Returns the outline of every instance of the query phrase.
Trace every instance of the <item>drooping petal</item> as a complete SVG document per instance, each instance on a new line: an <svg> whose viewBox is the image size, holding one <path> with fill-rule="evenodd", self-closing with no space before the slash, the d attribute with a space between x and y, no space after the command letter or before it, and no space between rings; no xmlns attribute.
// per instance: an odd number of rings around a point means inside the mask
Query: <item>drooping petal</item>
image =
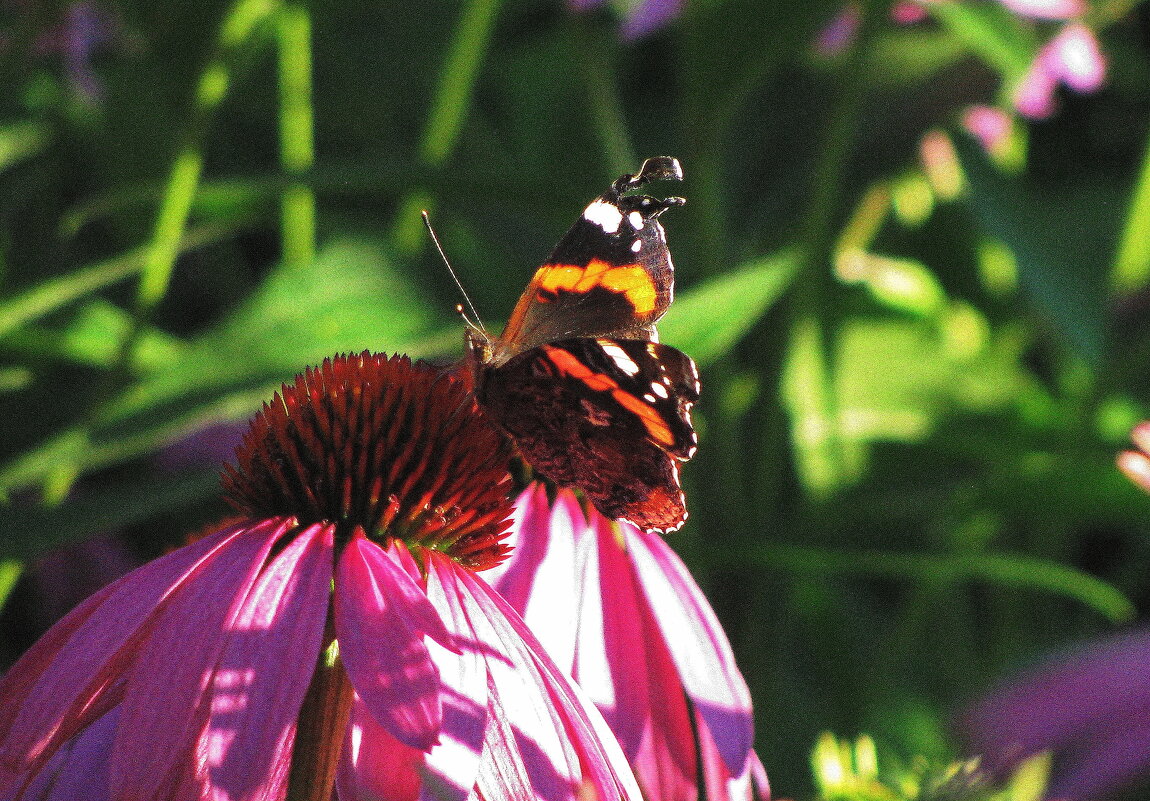
<svg viewBox="0 0 1150 801"><path fill-rule="evenodd" d="M1055 104L1054 94L1058 81L1041 58L1037 58L1031 65L1016 87L1013 94L1013 104L1023 116L1033 119L1045 119L1053 113Z"/></svg>
<svg viewBox="0 0 1150 801"><path fill-rule="evenodd" d="M423 751L400 742L374 718L361 699L356 695L353 702L337 780L337 794L340 801L417 801L420 795L422 780L418 767L424 759Z"/></svg>
<svg viewBox="0 0 1150 801"><path fill-rule="evenodd" d="M258 581L271 548L283 532L283 526L259 525L236 535L173 594L169 602L158 615L147 639L141 644L128 676L110 772L111 798L120 799L162 797L185 780L195 745L210 714L206 698L229 633L243 614L244 606Z"/></svg>
<svg viewBox="0 0 1150 801"><path fill-rule="evenodd" d="M503 575L484 576L524 619L558 665L569 674L573 672L577 643L580 639L581 609L589 589L578 582L585 573L588 548L594 545L587 532L586 518L574 495L568 491L560 491L553 508L547 498L545 488L540 484L525 491L517 501L512 530L516 534L509 540L516 550Z"/></svg>
<svg viewBox="0 0 1150 801"><path fill-rule="evenodd" d="M603 651L612 671L616 700L613 710L603 709L605 717L618 736L648 796L669 799L688 799L695 795L695 741L682 684L655 618L645 599L630 560L615 537L614 527L602 516L593 516L600 560L602 604L604 618Z"/></svg>
<svg viewBox="0 0 1150 801"><path fill-rule="evenodd" d="M1105 80L1106 63L1094 34L1089 28L1079 22L1071 22L1064 26L1061 32L1045 47L1043 56L1048 70L1074 91L1085 93L1097 91Z"/></svg>
<svg viewBox="0 0 1150 801"><path fill-rule="evenodd" d="M105 801L109 798L107 781L113 741L119 716L117 706L93 723L82 732L57 749L27 789L25 797L43 801ZM7 796L0 796L8 801Z"/></svg>
<svg viewBox="0 0 1150 801"><path fill-rule="evenodd" d="M333 569L334 529L329 525L315 525L298 534L262 573L258 582L226 632L226 643L205 701L211 712L198 746L196 763L207 768L201 799L227 798L248 801L277 801L284 797L298 718L322 643Z"/></svg>
<svg viewBox="0 0 1150 801"><path fill-rule="evenodd" d="M460 605L476 633L490 676L492 721L499 717L499 728L489 724L482 766L494 772L481 772L479 786L487 799L524 797L503 794L504 782L528 781L533 797L578 799L590 795L603 801L619 798L637 799L641 797L621 750L595 707L559 670L518 615L483 580L440 559L433 562L449 598ZM515 747L514 755L500 753L497 749Z"/></svg>
<svg viewBox="0 0 1150 801"><path fill-rule="evenodd" d="M424 642L424 633L433 633L439 639L447 642L448 635L421 587L377 545L358 532L340 555L335 603L335 624L342 659L352 684L366 707L398 741L426 752L437 741L442 719L439 674Z"/></svg>
<svg viewBox="0 0 1150 801"><path fill-rule="evenodd" d="M55 749L120 702L126 686L121 679L136 657L137 647L147 636L175 593L239 539L251 540L274 535L285 525L282 520L232 526L145 565L106 588L65 618L19 661L0 684L4 698L22 698L21 704L5 707L0 723L6 734L0 742L0 792L36 770Z"/></svg>
<svg viewBox="0 0 1150 801"><path fill-rule="evenodd" d="M621 528L626 538L626 545L650 605L692 705L707 723L728 770L736 776L742 773L753 742L752 706L749 690L736 665L731 647L713 611L682 561L658 536L644 535L632 526L624 524Z"/></svg>
<svg viewBox="0 0 1150 801"><path fill-rule="evenodd" d="M1081 16L1085 11L1085 4L1080 0L1001 0L1002 5L1015 14L1036 19L1051 20L1061 20Z"/></svg>
<svg viewBox="0 0 1150 801"><path fill-rule="evenodd" d="M428 754L421 771L426 785L434 788L433 797L450 801L462 801L470 796L479 774L485 736L490 720L489 696L490 682L484 653L486 646L480 642L465 610L456 600L452 572L428 567L427 595L450 634L457 651L450 651L433 642L428 642L429 652L440 670L444 711L439 744ZM445 576L450 580L448 585L443 584Z"/></svg>

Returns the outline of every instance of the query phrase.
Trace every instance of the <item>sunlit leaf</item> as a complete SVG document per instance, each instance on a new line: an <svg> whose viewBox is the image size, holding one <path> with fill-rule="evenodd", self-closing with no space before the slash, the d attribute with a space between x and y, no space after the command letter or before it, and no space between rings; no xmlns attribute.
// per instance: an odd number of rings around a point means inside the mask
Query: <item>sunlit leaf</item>
<svg viewBox="0 0 1150 801"><path fill-rule="evenodd" d="M659 326L662 339L688 353L699 365L708 365L727 352L744 336L783 293L793 277L797 259L793 252L785 252L748 263L729 273L719 276L679 294Z"/></svg>
<svg viewBox="0 0 1150 801"><path fill-rule="evenodd" d="M1100 259L1084 235L1088 232L1095 237L1106 232L1053 215L1052 207L997 170L977 145L967 137L956 137L955 144L970 185L969 202L984 230L1009 248L1017 263L1020 287L1049 319L1071 347L1093 364L1101 359L1103 348L1103 332L1106 316L1104 259Z"/></svg>

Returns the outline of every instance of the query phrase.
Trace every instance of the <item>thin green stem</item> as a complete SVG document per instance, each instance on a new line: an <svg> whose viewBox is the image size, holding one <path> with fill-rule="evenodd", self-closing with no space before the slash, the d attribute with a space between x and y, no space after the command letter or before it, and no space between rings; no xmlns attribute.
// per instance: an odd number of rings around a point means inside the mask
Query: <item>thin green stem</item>
<svg viewBox="0 0 1150 801"><path fill-rule="evenodd" d="M75 454L84 449L92 423L108 398L129 373L135 349L161 300L165 296L202 173L204 160L203 145L215 115L231 84L236 60L258 25L266 19L276 7L276 0L237 0L223 20L213 54L198 81L188 122L183 133L166 182L150 240L146 246L140 278L134 300L130 327L120 345L112 368L95 392L93 401L77 429L82 434L73 445ZM45 482L45 499L52 503L64 497L78 474L78 461L66 458Z"/></svg>
<svg viewBox="0 0 1150 801"><path fill-rule="evenodd" d="M830 266L838 224L844 208L846 166L854 148L854 139L867 88L866 64L871 35L884 14L885 4L879 0L867 0L860 9L861 19L856 40L841 68L842 82L813 171L810 200L800 230L800 245L804 256L792 301L792 336L787 358L793 382L788 400L800 469L808 489L817 496L826 496L845 480L851 463L839 430L834 363L835 321L830 297L832 289Z"/></svg>
<svg viewBox="0 0 1150 801"><path fill-rule="evenodd" d="M638 166L638 158L629 136L627 122L614 78L613 55L609 49L609 43L615 39L598 35L593 22L585 15L568 15L573 43L586 92L591 122L603 148L609 174L615 175L633 171Z"/></svg>
<svg viewBox="0 0 1150 801"><path fill-rule="evenodd" d="M445 161L456 145L468 112L476 78L480 65L489 45L501 0L468 0L465 6L442 70L431 112L420 144L420 158L427 165L437 167Z"/></svg>
<svg viewBox="0 0 1150 801"><path fill-rule="evenodd" d="M298 177L311 169L315 160L313 132L311 26L309 11L300 0L288 0L278 16L277 34L279 49L280 133L281 165L287 176ZM293 182L286 187L281 198L281 232L283 261L290 265L308 264L314 260L316 244L316 204L313 190L304 182Z"/></svg>
<svg viewBox="0 0 1150 801"><path fill-rule="evenodd" d="M1121 240L1117 249L1111 272L1112 285L1119 293L1128 293L1144 287L1150 278L1150 134L1148 134L1142 165L1131 197Z"/></svg>
<svg viewBox="0 0 1150 801"><path fill-rule="evenodd" d="M438 168L446 161L456 146L469 110L479 69L490 43L501 0L467 0L444 63L418 153L419 161L427 167ZM419 252L426 240L420 213L431 206L431 196L424 187L417 187L400 203L392 233L392 241L399 252L409 255Z"/></svg>

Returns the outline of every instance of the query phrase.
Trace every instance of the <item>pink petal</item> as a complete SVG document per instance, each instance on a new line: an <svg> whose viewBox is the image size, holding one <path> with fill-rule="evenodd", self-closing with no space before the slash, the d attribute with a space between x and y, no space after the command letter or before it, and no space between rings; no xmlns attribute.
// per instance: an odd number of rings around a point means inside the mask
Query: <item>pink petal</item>
<svg viewBox="0 0 1150 801"><path fill-rule="evenodd" d="M421 587L376 544L358 532L341 555L338 572L335 611L336 630L342 658L352 684L368 709L395 738L409 746L426 751L437 741L442 718L439 677L424 641L424 632L434 631L445 642L448 635Z"/></svg>
<svg viewBox="0 0 1150 801"><path fill-rule="evenodd" d="M922 22L930 15L923 3L911 0L903 0L893 4L890 10L890 18L896 23L902 25L910 25Z"/></svg>
<svg viewBox="0 0 1150 801"><path fill-rule="evenodd" d="M204 799L224 798L266 801L281 799L285 791L298 717L322 646L333 569L334 527L315 525L298 534L264 571L228 629L226 642L206 700L211 713L197 750L197 764L206 767L208 782L200 796Z"/></svg>
<svg viewBox="0 0 1150 801"><path fill-rule="evenodd" d="M438 745L428 754L421 770L426 783L435 788L435 797L457 801L469 798L478 777L485 734L489 724L489 677L484 654L487 645L479 641L466 612L458 601L453 571L442 568L437 558L428 564L427 595L457 647L457 652L448 651L432 641L429 645L429 653L439 668L443 690L443 724Z"/></svg>
<svg viewBox="0 0 1150 801"><path fill-rule="evenodd" d="M735 663L729 643L713 611L682 561L658 536L642 534L631 525L622 525L627 547L643 588L688 695L696 711L703 717L715 738L718 749L731 774L742 774L753 740L753 724L749 690Z"/></svg>
<svg viewBox="0 0 1150 801"><path fill-rule="evenodd" d="M589 546L594 547L585 516L573 493L567 490L560 490L552 508L542 484L525 491L518 501L513 530L517 532L516 547L506 573L496 582L490 582L527 622L549 654L567 674L573 671L577 643L580 639L580 611L587 588L578 583L585 574Z"/></svg>
<svg viewBox="0 0 1150 801"><path fill-rule="evenodd" d="M1085 4L1080 0L1001 0L1003 6L1015 14L1036 19L1051 20L1061 20L1080 16L1086 12Z"/></svg>
<svg viewBox="0 0 1150 801"><path fill-rule="evenodd" d="M748 755L748 759L742 770L733 776L728 772L727 767L718 751L713 737L705 722L697 718L700 754L705 780L706 795L709 801L770 801L770 790L766 773L756 753L752 750Z"/></svg>
<svg viewBox="0 0 1150 801"><path fill-rule="evenodd" d="M695 740L681 682L657 621L653 615L630 561L617 540L614 525L601 516L593 515L599 548L602 602L604 621L602 640L614 681L616 702L614 708L600 707L635 768L647 796L670 799L692 798L695 790ZM577 680L584 686L581 674Z"/></svg>
<svg viewBox="0 0 1150 801"><path fill-rule="evenodd" d="M419 798L422 781L417 767L424 759L423 751L400 742L376 720L357 695L354 700L337 780L337 794L339 801L415 801Z"/></svg>
<svg viewBox="0 0 1150 801"><path fill-rule="evenodd" d="M588 795L600 799L628 798L638 800L641 796L624 757L601 715L549 658L522 619L482 580L450 563L439 562L440 571L454 571L455 597L475 629L478 641L494 646L484 651L492 688L492 713L496 712L495 696L507 717L503 721L515 732L514 745L523 762L506 764L510 770L519 763L526 768L535 797L578 799ZM497 775L480 773L480 789L496 793L500 780ZM488 726L488 734L510 749L513 743ZM511 758L496 751L491 759Z"/></svg>
<svg viewBox="0 0 1150 801"><path fill-rule="evenodd" d="M962 124L972 135L976 137L987 152L993 154L1001 153L1006 146L1013 127L1010 116L1001 109L983 105L974 105L964 111L962 117Z"/></svg>
<svg viewBox="0 0 1150 801"><path fill-rule="evenodd" d="M1046 65L1041 55L1032 64L1015 89L1012 102L1021 114L1032 119L1044 119L1053 113L1055 105L1054 93L1057 85L1057 80Z"/></svg>
<svg viewBox="0 0 1150 801"><path fill-rule="evenodd" d="M119 708L116 707L90 725L82 732L57 749L28 787L24 797L40 801L108 801L108 771L115 732L119 717Z"/></svg>
<svg viewBox="0 0 1150 801"><path fill-rule="evenodd" d="M35 771L43 758L118 703L124 694L122 676L136 658L137 649L167 605L172 595L239 538L268 536L284 526L282 521L274 521L250 529L236 525L145 565L106 588L63 620L11 670L2 685L5 697L22 696L23 702L6 715L7 734L0 747L0 793L14 774L6 771Z"/></svg>
<svg viewBox="0 0 1150 801"><path fill-rule="evenodd" d="M1070 88L1078 92L1087 93L1098 90L1104 84L1106 65L1097 41L1092 31L1081 23L1073 22L1066 25L1044 51L1044 56L1047 69L1061 80Z"/></svg>
<svg viewBox="0 0 1150 801"><path fill-rule="evenodd" d="M192 767L192 749L209 714L204 698L226 642L226 636L263 569L268 553L283 532L284 526L263 524L238 532L173 593L167 605L159 613L147 639L142 643L128 677L110 772L111 797L115 799L163 797Z"/></svg>
<svg viewBox="0 0 1150 801"><path fill-rule="evenodd" d="M538 567L548 554L548 530L550 523L550 504L545 486L541 483L531 483L516 499L507 541L513 548L510 558L499 565L484 572L485 581L492 586L516 609L522 611L526 609L535 583L535 577Z"/></svg>
<svg viewBox="0 0 1150 801"><path fill-rule="evenodd" d="M1119 454L1117 458L1117 465L1128 478L1146 492L1150 492L1150 457L1144 452L1127 451Z"/></svg>
<svg viewBox="0 0 1150 801"><path fill-rule="evenodd" d="M1133 443L1141 450L1146 452L1150 452L1150 421L1144 421L1135 426L1132 430L1130 435Z"/></svg>

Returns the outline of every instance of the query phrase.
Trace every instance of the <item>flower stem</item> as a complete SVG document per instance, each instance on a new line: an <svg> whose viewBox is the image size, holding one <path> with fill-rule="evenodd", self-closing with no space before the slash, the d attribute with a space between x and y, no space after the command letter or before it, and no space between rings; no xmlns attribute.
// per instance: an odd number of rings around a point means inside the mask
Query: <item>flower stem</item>
<svg viewBox="0 0 1150 801"><path fill-rule="evenodd" d="M342 663L338 658L332 609L329 604L322 649L319 654L313 676L298 717L286 797L288 801L330 801L332 794L353 698L353 689Z"/></svg>
<svg viewBox="0 0 1150 801"><path fill-rule="evenodd" d="M119 344L111 367L95 392L93 401L78 427L71 458L64 459L45 481L45 500L56 503L66 495L79 472L78 456L89 444L91 426L105 402L130 371L136 346L166 293L202 173L204 159L203 146L215 114L227 94L238 57L256 29L276 7L276 0L236 0L222 22L213 54L198 80L189 119L184 130L166 182L150 240L145 247L140 277L134 299L129 329Z"/></svg>
<svg viewBox="0 0 1150 801"><path fill-rule="evenodd" d="M630 139L623 107L614 78L613 55L607 44L615 39L602 36L584 14L569 14L568 25L585 87L591 122L598 137L607 161L608 172L613 175L628 173L636 168L638 159Z"/></svg>
<svg viewBox="0 0 1150 801"><path fill-rule="evenodd" d="M871 36L887 5L879 0L865 0L860 9L860 22L856 40L840 70L843 82L814 167L810 201L801 228L800 242L804 255L796 281L792 307L792 335L787 357L789 382L787 397L800 470L806 487L817 496L824 496L842 484L850 470L851 460L839 427L839 410L835 391L834 346L836 325L831 302L831 263L835 238L835 229L842 214L846 166L853 150L855 132L868 86L866 64Z"/></svg>
<svg viewBox="0 0 1150 801"><path fill-rule="evenodd" d="M315 158L314 148L311 67L311 19L306 5L299 0L287 0L277 19L277 35L279 48L280 136L280 159L283 170L289 177L298 177L312 168ZM316 204L313 189L301 182L293 182L286 187L281 198L281 236L283 261L289 265L307 264L314 260L316 243Z"/></svg>
<svg viewBox="0 0 1150 801"><path fill-rule="evenodd" d="M423 165L437 169L447 160L457 144L470 104L479 67L490 43L501 0L467 0L444 64L426 126L420 143L418 157ZM426 239L420 212L431 205L429 193L424 188L415 188L400 204L391 236L398 251L409 255L418 253Z"/></svg>

